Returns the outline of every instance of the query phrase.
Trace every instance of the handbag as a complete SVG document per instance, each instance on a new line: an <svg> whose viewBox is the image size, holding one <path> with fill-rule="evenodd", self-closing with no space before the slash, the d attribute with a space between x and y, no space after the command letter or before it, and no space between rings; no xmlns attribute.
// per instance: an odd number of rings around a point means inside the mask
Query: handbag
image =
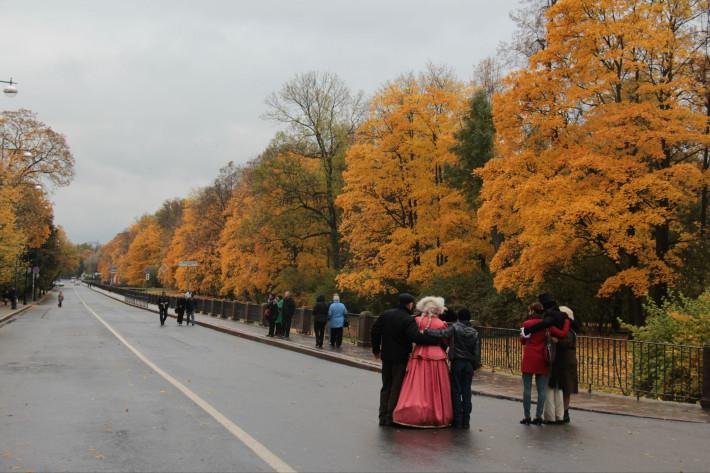
<svg viewBox="0 0 710 473"><path fill-rule="evenodd" d="M553 341L549 330L545 331L544 349L544 353L545 361L548 366L552 366L554 364L556 356L556 345Z"/></svg>

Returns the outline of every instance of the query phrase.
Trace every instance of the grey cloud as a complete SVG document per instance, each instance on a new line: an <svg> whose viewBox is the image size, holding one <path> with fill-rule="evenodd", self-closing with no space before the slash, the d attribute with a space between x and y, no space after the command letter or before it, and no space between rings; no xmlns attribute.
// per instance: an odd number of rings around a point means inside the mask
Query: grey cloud
<svg viewBox="0 0 710 473"><path fill-rule="evenodd" d="M0 76L18 79L20 94L14 99L0 98L1 108L30 108L56 130L66 134L77 161L76 177L71 186L54 192L56 220L74 241L106 241L142 214L156 210L166 198L188 195L189 190L209 183L228 160L243 163L257 155L266 145L278 127L260 118L265 111L264 98L299 71L318 70L336 72L354 89L370 94L401 73L421 70L428 61L450 65L462 79L469 79L474 64L494 52L499 41L508 39L514 28L507 15L518 0L478 0L252 1L57 1L22 0L3 10L0 40L4 46Z"/></svg>

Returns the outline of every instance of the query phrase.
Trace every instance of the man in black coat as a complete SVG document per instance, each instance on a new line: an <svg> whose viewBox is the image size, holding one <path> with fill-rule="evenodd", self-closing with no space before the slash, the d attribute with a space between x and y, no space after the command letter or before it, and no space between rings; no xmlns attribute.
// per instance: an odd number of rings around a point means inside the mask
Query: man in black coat
<svg viewBox="0 0 710 473"><path fill-rule="evenodd" d="M164 290L162 292L158 299L157 304L159 308L160 318L160 325L163 327L168 315L169 300Z"/></svg>
<svg viewBox="0 0 710 473"><path fill-rule="evenodd" d="M289 291L284 292L284 297L282 310L283 324L282 322L283 332L283 336L286 340L290 338L291 322L296 309L294 300L291 296Z"/></svg>
<svg viewBox="0 0 710 473"><path fill-rule="evenodd" d="M371 330L372 351L376 359L382 359L382 388L380 393L379 426L392 426L392 415L396 406L406 371L406 367L412 347L412 343L427 345L437 345L440 339L420 333L412 313L415 305L415 300L413 296L407 293L403 293L398 296L398 307L386 310L378 317Z"/></svg>

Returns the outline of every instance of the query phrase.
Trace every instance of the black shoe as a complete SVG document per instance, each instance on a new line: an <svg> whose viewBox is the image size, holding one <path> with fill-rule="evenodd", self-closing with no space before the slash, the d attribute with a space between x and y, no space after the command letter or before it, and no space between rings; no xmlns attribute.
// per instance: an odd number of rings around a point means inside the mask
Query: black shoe
<svg viewBox="0 0 710 473"><path fill-rule="evenodd" d="M384 419L380 419L379 422L379 426L384 427L389 427L393 426L393 422L390 420Z"/></svg>
<svg viewBox="0 0 710 473"><path fill-rule="evenodd" d="M561 423L565 424L570 423L570 421L569 410L565 410L564 413L563 419Z"/></svg>
<svg viewBox="0 0 710 473"><path fill-rule="evenodd" d="M470 419L468 419L464 418L462 424L462 428L465 429L470 429Z"/></svg>
<svg viewBox="0 0 710 473"><path fill-rule="evenodd" d="M531 421L532 426L533 425L536 425L541 426L543 423L543 421L541 417L536 417L535 419Z"/></svg>
<svg viewBox="0 0 710 473"><path fill-rule="evenodd" d="M531 423L531 418L529 417L524 417L520 422L520 424L526 425L530 425Z"/></svg>

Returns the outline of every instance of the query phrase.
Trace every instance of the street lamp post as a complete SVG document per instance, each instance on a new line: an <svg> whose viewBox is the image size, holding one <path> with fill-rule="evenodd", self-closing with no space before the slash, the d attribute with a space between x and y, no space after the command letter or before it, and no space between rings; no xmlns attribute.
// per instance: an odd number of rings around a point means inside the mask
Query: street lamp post
<svg viewBox="0 0 710 473"><path fill-rule="evenodd" d="M17 82L14 82L11 77L9 81L1 80L0 79L0 83L8 84L3 88L3 92L6 96L11 97L13 97L17 95L18 91L16 86Z"/></svg>

